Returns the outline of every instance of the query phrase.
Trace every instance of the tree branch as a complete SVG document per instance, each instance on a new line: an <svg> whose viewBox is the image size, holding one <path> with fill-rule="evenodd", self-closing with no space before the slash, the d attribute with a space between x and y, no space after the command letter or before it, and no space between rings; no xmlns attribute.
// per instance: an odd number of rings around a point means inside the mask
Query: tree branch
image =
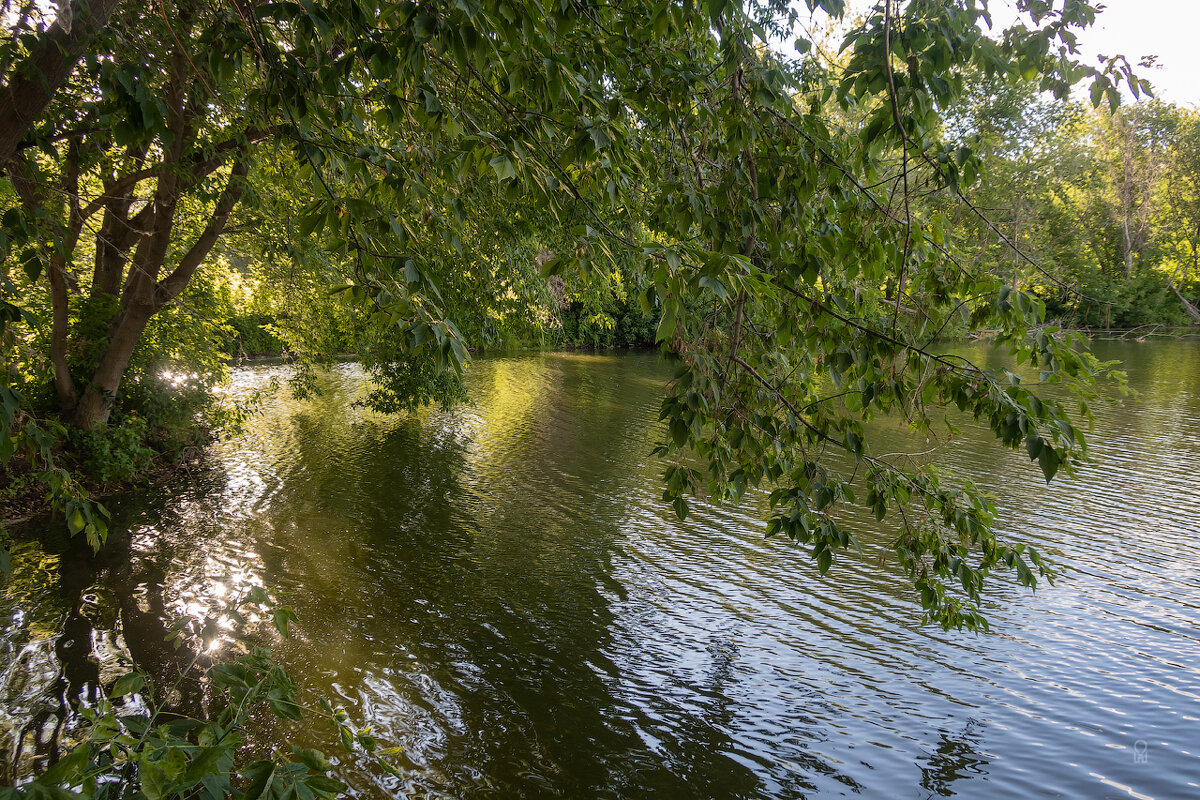
<svg viewBox="0 0 1200 800"><path fill-rule="evenodd" d="M186 167L191 174L193 182L198 181L212 173L224 163L224 157L228 152L242 147L246 144L261 141L276 132L276 125L263 129L254 128L248 129L239 136L225 140L213 147L208 158L202 159L200 154L196 154L190 161L190 166ZM92 200L82 213L82 219L86 220L100 210L107 201L114 199L119 199L124 191L147 179L160 175L164 167L163 163L127 174L104 186L103 192Z"/></svg>
<svg viewBox="0 0 1200 800"><path fill-rule="evenodd" d="M244 192L245 184L244 180L248 171L248 160L244 151L233 166L225 187L214 209L212 218L190 249L186 252L175 269L155 286L154 305L156 311L180 294L224 230L230 214Z"/></svg>
<svg viewBox="0 0 1200 800"><path fill-rule="evenodd" d="M32 125L39 120L59 87L66 82L78 61L98 33L107 23L120 0L78 0L71 8L70 18L75 21L66 27L56 22L45 31L24 64L20 65L9 83L0 90L0 170L5 169Z"/></svg>

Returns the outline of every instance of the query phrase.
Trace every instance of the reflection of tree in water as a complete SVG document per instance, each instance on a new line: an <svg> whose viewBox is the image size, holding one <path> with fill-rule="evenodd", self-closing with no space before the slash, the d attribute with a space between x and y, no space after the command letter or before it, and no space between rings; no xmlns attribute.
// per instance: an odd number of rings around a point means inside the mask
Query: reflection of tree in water
<svg viewBox="0 0 1200 800"><path fill-rule="evenodd" d="M924 765L919 765L922 772L921 786L933 796L952 796L956 793L950 786L956 781L967 776L985 774L988 760L982 753L984 723L974 718L969 718L961 730L956 733L942 732L937 746Z"/></svg>
<svg viewBox="0 0 1200 800"><path fill-rule="evenodd" d="M131 592L108 588L124 585L130 562L129 539L115 533L100 554L93 553L84 540L55 536L52 520L36 541L24 541L14 547L13 573L5 583L5 604L10 620L0 643L9 663L0 678L0 784L9 784L45 770L72 744L81 719L77 710L100 700L100 689L136 663L153 675L167 674L179 664L179 654L164 642L160 592L157 607L142 608ZM192 688L174 700L188 708L199 702ZM119 515L113 528L119 530Z"/></svg>
<svg viewBox="0 0 1200 800"><path fill-rule="evenodd" d="M469 797L497 793L597 796L613 791L628 768L645 760L644 745L614 706L609 684L618 678L616 667L602 655L613 617L604 591L611 585L611 552L620 533L620 509L611 499L632 476L620 474L629 446L645 447L643 439L624 436L631 412L644 406L647 392L621 366L552 359L487 365L473 452L456 465L428 434L406 448L386 447L374 468L406 489L393 493L365 519L377 558L385 565L375 601L412 623L371 632L401 645L409 660L384 662L368 669L376 675L389 672L390 689L419 711L402 717L403 706L376 696L376 711L413 759L412 789ZM445 484L426 474L433 466L449 466L457 485L442 493L426 491Z"/></svg>
<svg viewBox="0 0 1200 800"><path fill-rule="evenodd" d="M658 733L672 735L660 744L664 754L664 775L653 776L653 786L629 786L617 796L650 795L656 790L665 796L694 798L733 797L765 797L798 799L816 795L821 789L812 776L822 776L841 783L850 792L861 793L865 788L826 759L807 751L807 744L827 739L827 724L797 708L789 708L788 730L773 749L763 750L761 741L741 742L737 730L744 729L744 709L736 698L736 685L745 677L738 674L741 655L737 631L716 631L704 649L710 663L702 681L681 687L688 690L687 714L678 714L679 697L654 704L654 714L661 718L674 717L666 727L660 724ZM835 713L814 688L795 691L825 717Z"/></svg>
<svg viewBox="0 0 1200 800"><path fill-rule="evenodd" d="M4 583L4 601L7 623L0 643L7 663L0 678L0 700L3 704L0 726L0 784L9 784L45 767L55 756L54 748L68 716L63 700L72 694L71 686L85 684L87 675L67 676L67 665L80 665L74 655L79 634L63 624L78 601L78 589L60 567L62 542L55 549L32 540L12 546L12 573ZM76 597L69 600L73 588Z"/></svg>
<svg viewBox="0 0 1200 800"><path fill-rule="evenodd" d="M737 740L738 637L718 636L709 643L709 670L692 688L698 701L678 708L668 699L630 702L612 643L622 588L612 572L628 524L626 497L659 479L659 466L647 457L660 382L644 360L550 357L479 364L478 405L451 413L382 418L345 408L345 394L277 409L252 420L248 438L217 452L229 469L208 486L199 484L128 509L113 529L133 529L134 543L72 578L59 591L73 635L61 638L83 647L58 656L72 688L101 681L89 643L104 625L122 630L135 662L158 676L174 664L162 634L184 590L198 594L224 569L240 567L295 607L301 618L294 641L276 643L279 658L305 686L346 702L357 721L373 726L382 745L406 747L394 760L407 776L403 782L374 784L364 771L347 776L362 795L645 797L744 796L766 792L796 798L812 791L803 775L830 774L831 766L816 758L794 765L794 779L743 757L749 748ZM79 600L95 585L108 586L112 620L97 617ZM301 745L331 746L320 730L300 731ZM670 740L649 741L646 731Z"/></svg>
<svg viewBox="0 0 1200 800"><path fill-rule="evenodd" d="M711 703L673 712L675 741L660 747L643 739L649 711L622 698L620 669L612 660L613 598L623 591L611 573L629 513L623 499L657 477L658 466L646 458L660 382L638 359L552 357L479 363L475 368L477 405L446 415L354 420L303 410L275 423L287 447L269 458L280 483L261 513L240 530L261 556L264 582L285 592L301 617L299 642L281 645L284 660L310 687L339 693L362 724L371 724L382 743L406 748L396 758L406 780L371 786L362 773L350 781L365 794L576 796L710 796L762 789L753 766L722 755L738 747L728 737L738 710L723 693L737 658L732 639L713 651Z"/></svg>

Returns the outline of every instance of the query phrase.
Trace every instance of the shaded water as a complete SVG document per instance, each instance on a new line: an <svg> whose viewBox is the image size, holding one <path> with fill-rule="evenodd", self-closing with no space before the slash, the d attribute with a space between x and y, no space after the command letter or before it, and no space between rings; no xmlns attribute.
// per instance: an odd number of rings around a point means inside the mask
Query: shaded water
<svg viewBox="0 0 1200 800"><path fill-rule="evenodd" d="M824 580L804 553L780 541L764 541L754 508L700 508L682 525L661 504L660 464L648 456L665 372L654 356L540 356L482 361L471 370L472 406L406 418L377 416L348 405L365 387L354 366L337 370L323 398L298 403L278 394L238 439L214 446L215 472L154 498L124 502L118 513L133 535L133 559L64 573L40 545L23 545L6 599L0 728L29 722L54 733L53 696L80 690L57 677L64 661L93 681L118 672L127 649L141 662L162 660L160 617L201 613L238 585L265 584L294 606L302 622L274 651L304 687L339 698L385 747L400 746L400 780L345 764L349 783L366 796L694 798L897 797L1182 797L1200 793L1200 443L1200 343L1097 343L1101 357L1124 359L1139 397L1118 408L1104 408L1092 443L1098 464L1046 490L1036 466L969 433L940 448L937 461L997 494L1002 532L1057 552L1063 577L1033 594L999 583L989 595L990 636L949 633L917 625L919 606L886 556L886 535L864 536L864 557L842 558ZM238 371L234 389L241 392L287 375L286 367ZM38 730L26 731L25 764ZM86 614L68 615L82 594Z"/></svg>

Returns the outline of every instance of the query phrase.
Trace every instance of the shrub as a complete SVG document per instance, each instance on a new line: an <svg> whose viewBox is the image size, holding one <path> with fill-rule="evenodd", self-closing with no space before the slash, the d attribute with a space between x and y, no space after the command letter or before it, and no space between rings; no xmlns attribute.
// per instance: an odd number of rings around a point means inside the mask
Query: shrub
<svg viewBox="0 0 1200 800"><path fill-rule="evenodd" d="M70 444L84 471L93 479L102 483L125 483L133 480L149 468L154 454L146 444L148 425L144 419L132 414L118 423L111 423L93 430L70 429Z"/></svg>

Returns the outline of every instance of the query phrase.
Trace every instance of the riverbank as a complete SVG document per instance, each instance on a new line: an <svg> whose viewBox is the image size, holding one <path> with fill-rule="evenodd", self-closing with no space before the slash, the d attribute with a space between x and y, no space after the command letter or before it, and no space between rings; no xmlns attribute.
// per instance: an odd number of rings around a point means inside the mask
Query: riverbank
<svg viewBox="0 0 1200 800"><path fill-rule="evenodd" d="M61 424L55 416L49 415L21 422L36 422L41 428L61 430L48 451L55 467L66 471L91 499L103 503L105 499L142 487L161 484L173 478L205 470L205 447L217 437L211 427L194 422L181 432L178 425L170 436L157 439L187 440L186 445L161 448L154 447L155 431L144 431L138 436L123 435L119 424L86 434ZM19 452L0 467L0 522L6 528L48 516L52 511L47 495L46 466ZM472 352L475 358L501 357L533 353L570 352L604 352L619 353L644 352L654 348L643 346L599 348L585 344L522 345ZM298 363L296 354L283 352L276 354L258 354L228 361L230 368L257 368ZM338 353L330 359L330 363L356 363L359 359L355 353ZM121 476L115 480L105 480L96 474L110 469Z"/></svg>
<svg viewBox="0 0 1200 800"><path fill-rule="evenodd" d="M177 476L192 474L205 469L205 445L214 438L211 430L197 427L196 431L203 440L175 453L154 452L146 467L129 479L105 482L90 477L82 461L59 441L52 450L57 464L71 473L93 499L101 500L141 487L161 484ZM18 525L49 513L44 486L29 467L27 459L16 456L0 472L0 518L5 526ZM474 358L508 357L533 354L574 353L617 354L653 352L655 345L637 344L626 347L600 347L585 343L525 344L515 342L512 346L471 351ZM1097 328L1073 329L1095 341L1121 341L1142 342L1172 340L1181 341L1200 341L1200 328L1157 325L1148 325L1129 329ZM237 368L255 368L297 363L294 353L250 355L229 363ZM354 363L359 360L355 353L339 353L331 361L337 363ZM986 341L988 336L974 338Z"/></svg>
<svg viewBox="0 0 1200 800"><path fill-rule="evenodd" d="M194 442L175 452L153 451L146 447L146 460L130 475L119 480L100 480L89 470L82 455L61 438L56 439L48 450L54 469L64 470L92 501L104 502L108 498L148 486L163 484L176 477L194 474L206 468L206 445L216 438L211 430L198 425L193 432ZM49 496L48 477L45 464L38 464L26 454L16 454L0 467L0 520L3 527L8 528L47 517L53 513Z"/></svg>

